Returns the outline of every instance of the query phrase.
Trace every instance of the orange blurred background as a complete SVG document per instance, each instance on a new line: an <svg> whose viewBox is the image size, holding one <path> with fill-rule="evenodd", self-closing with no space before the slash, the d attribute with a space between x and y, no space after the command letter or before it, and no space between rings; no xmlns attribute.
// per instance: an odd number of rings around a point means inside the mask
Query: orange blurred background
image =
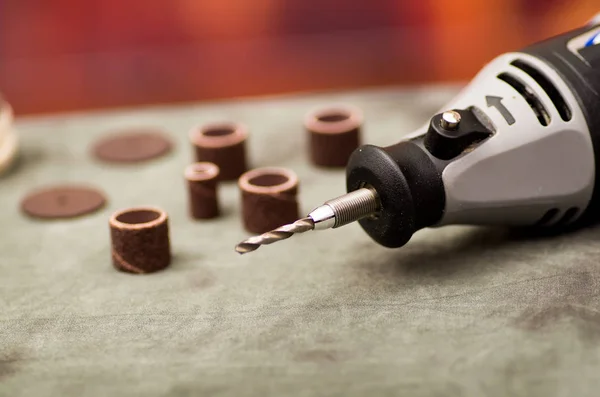
<svg viewBox="0 0 600 397"><path fill-rule="evenodd" d="M597 0L187 0L0 0L0 88L19 114L203 100L291 92L447 81L468 80L487 61L504 51L513 50L532 42L582 25L600 10Z"/></svg>

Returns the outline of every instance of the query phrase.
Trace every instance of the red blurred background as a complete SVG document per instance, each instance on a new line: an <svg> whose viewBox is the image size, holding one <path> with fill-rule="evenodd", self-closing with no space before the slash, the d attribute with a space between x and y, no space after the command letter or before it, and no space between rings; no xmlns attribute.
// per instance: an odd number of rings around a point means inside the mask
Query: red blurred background
<svg viewBox="0 0 600 397"><path fill-rule="evenodd" d="M504 51L516 49L533 41L582 25L600 10L598 0L189 0L0 0L0 88L19 114L213 99L290 92L469 79L485 62Z"/></svg>

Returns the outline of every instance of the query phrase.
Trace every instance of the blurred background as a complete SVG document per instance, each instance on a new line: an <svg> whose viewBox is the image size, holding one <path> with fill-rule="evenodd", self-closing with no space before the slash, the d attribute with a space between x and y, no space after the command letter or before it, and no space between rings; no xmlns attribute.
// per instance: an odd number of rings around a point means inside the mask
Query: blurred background
<svg viewBox="0 0 600 397"><path fill-rule="evenodd" d="M600 10L599 0L126 0L0 0L0 88L19 114L42 113L275 94L300 91L333 90L373 86L398 85L467 80L495 55L584 24Z"/></svg>

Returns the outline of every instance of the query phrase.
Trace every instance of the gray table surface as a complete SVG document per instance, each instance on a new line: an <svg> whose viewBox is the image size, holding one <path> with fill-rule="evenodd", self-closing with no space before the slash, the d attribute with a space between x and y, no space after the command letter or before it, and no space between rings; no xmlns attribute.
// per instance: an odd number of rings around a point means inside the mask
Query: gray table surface
<svg viewBox="0 0 600 397"><path fill-rule="evenodd" d="M240 258L232 247L247 234L241 228L239 196L235 183L220 191L225 213L219 221L193 222L188 218L182 170L192 157L186 133L195 124L224 119L245 122L252 132L249 147L253 166L279 165L292 168L300 175L302 208L306 211L328 198L344 193L344 171L322 171L308 165L300 119L311 107L333 103L351 103L365 110L365 141L386 146L419 126L456 92L456 86L294 96L20 119L17 125L23 144L20 165L0 183L0 396L115 396L119 395L262 396L395 396L573 396L598 395L600 384L599 228L546 239L522 239L502 229L451 227L420 231L403 249L389 250L374 244L356 224L323 233L310 233ZM115 209L144 204L158 205L169 212L174 263L165 271L144 277L120 273L111 268L107 219ZM77 220L43 222L26 218L18 211L20 198L34 187L63 182L88 182L104 189L110 200L105 210ZM89 147L97 138L116 128L148 125L164 128L178 145L172 155L138 166L107 166L90 159Z"/></svg>

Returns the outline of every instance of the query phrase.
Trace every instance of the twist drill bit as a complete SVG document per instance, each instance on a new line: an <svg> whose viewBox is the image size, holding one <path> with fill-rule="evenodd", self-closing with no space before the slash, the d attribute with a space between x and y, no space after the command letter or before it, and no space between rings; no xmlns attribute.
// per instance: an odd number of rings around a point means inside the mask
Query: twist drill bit
<svg viewBox="0 0 600 397"><path fill-rule="evenodd" d="M315 226L314 222L311 218L307 217L298 220L291 224L284 225L272 231L270 231L261 235L252 237L238 244L235 249L238 253L243 254L254 251L262 245L271 244L288 238L297 233L303 233L307 231L313 230Z"/></svg>
<svg viewBox="0 0 600 397"><path fill-rule="evenodd" d="M262 245L271 244L289 238L297 233L303 233L312 230L322 230L330 228L336 228L374 214L379 210L379 203L377 194L373 189L367 188L362 188L326 202L309 213L307 217L298 220L291 224L284 225L272 231L267 232L261 235L252 237L238 244L235 249L238 253L243 254L254 251Z"/></svg>

